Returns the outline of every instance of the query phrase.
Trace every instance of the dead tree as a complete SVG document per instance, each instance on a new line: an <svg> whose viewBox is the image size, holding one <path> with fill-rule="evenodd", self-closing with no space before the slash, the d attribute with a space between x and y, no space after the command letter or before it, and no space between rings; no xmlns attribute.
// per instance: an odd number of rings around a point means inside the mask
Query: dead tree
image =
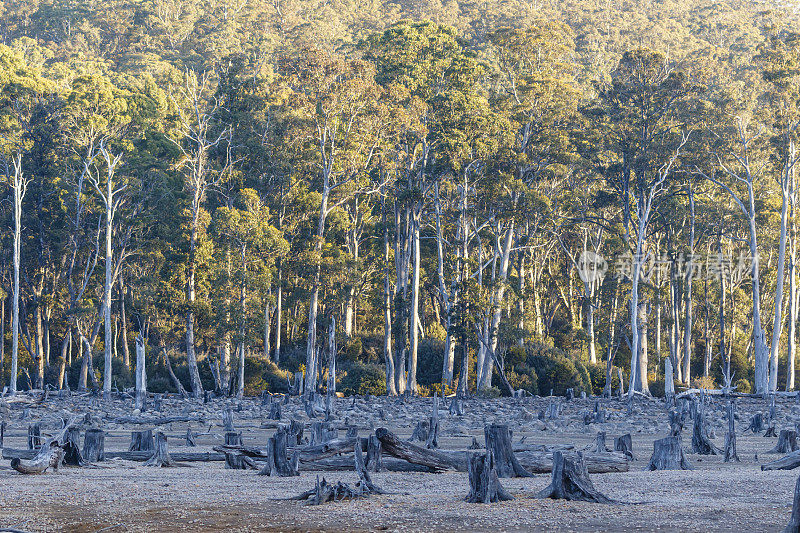
<svg viewBox="0 0 800 533"><path fill-rule="evenodd" d="M767 453L790 453L796 451L798 447L797 444L797 432L793 429L782 429L780 432L777 445Z"/></svg>
<svg viewBox="0 0 800 533"><path fill-rule="evenodd" d="M507 425L492 424L485 426L484 431L486 449L491 450L496 466L498 476L502 478L511 477L532 477L532 474L527 471L520 463L515 456L511 444L511 433Z"/></svg>
<svg viewBox="0 0 800 533"><path fill-rule="evenodd" d="M142 431L135 431L131 432L131 440L128 451L150 451L154 450L153 434L152 430L144 430Z"/></svg>
<svg viewBox="0 0 800 533"><path fill-rule="evenodd" d="M3 421L1 422L0 423L0 451L4 446L4 436L7 425L7 421Z"/></svg>
<svg viewBox="0 0 800 533"><path fill-rule="evenodd" d="M621 452L626 455L627 458L633 459L632 446L632 438L630 433L618 437L614 439L614 450Z"/></svg>
<svg viewBox="0 0 800 533"><path fill-rule="evenodd" d="M80 427L71 427L67 432L65 436L65 441L63 445L64 453L63 463L70 466L81 466L85 464L80 448Z"/></svg>
<svg viewBox="0 0 800 533"><path fill-rule="evenodd" d="M430 421L425 419L421 420L418 420L416 425L411 435L407 441L411 442L417 441L426 443L430 429Z"/></svg>
<svg viewBox="0 0 800 533"><path fill-rule="evenodd" d="M434 471L439 471L452 469L462 471L466 471L466 459L462 460L454 455L424 448L402 441L396 437L396 435L384 428L378 428L375 433L381 444L382 451L388 454L411 463L424 466Z"/></svg>
<svg viewBox="0 0 800 533"><path fill-rule="evenodd" d="M599 406L599 401L596 401L594 405L594 423L601 424L606 422L606 413L605 409L601 409Z"/></svg>
<svg viewBox="0 0 800 533"><path fill-rule="evenodd" d="M500 483L492 450L488 448L486 454L469 454L468 459L468 476L470 487L469 493L465 500L470 503L487 503L511 500L514 498L508 493L507 493Z"/></svg>
<svg viewBox="0 0 800 533"><path fill-rule="evenodd" d="M685 421L685 413L681 410L671 410L669 413L670 436L680 436L682 432Z"/></svg>
<svg viewBox="0 0 800 533"><path fill-rule="evenodd" d="M761 466L761 471L774 470L790 470L800 466L800 450L788 454L780 458L762 465Z"/></svg>
<svg viewBox="0 0 800 533"><path fill-rule="evenodd" d="M185 440L186 440L186 446L189 447L196 447L196 443L195 439L196 435L192 432L190 425L187 429Z"/></svg>
<svg viewBox="0 0 800 533"><path fill-rule="evenodd" d="M679 436L670 436L654 441L654 450L647 468L652 471L657 470L691 470L692 468L687 460L683 450L681 440Z"/></svg>
<svg viewBox="0 0 800 533"><path fill-rule="evenodd" d="M357 442L354 447L354 469L359 478L357 485L359 487L363 490L371 494L383 494L382 490L373 484L364 460L361 443Z"/></svg>
<svg viewBox="0 0 800 533"><path fill-rule="evenodd" d="M223 425L225 432L235 432L233 410L229 407L224 411L222 415L222 419Z"/></svg>
<svg viewBox="0 0 800 533"><path fill-rule="evenodd" d="M763 415L761 412L757 412L752 417L749 425L745 428L744 432L751 430L754 434L760 432L764 430L764 424Z"/></svg>
<svg viewBox="0 0 800 533"><path fill-rule="evenodd" d="M596 434L595 448L594 452L599 453L606 452L610 451L606 444L606 431L601 431Z"/></svg>
<svg viewBox="0 0 800 533"><path fill-rule="evenodd" d="M793 501L792 511L789 523L783 531L783 533L800 533L800 478L798 478L795 487Z"/></svg>
<svg viewBox="0 0 800 533"><path fill-rule="evenodd" d="M451 400L449 407L449 414L456 416L463 416L464 413L463 408L462 400L455 395Z"/></svg>
<svg viewBox="0 0 800 533"><path fill-rule="evenodd" d="M693 453L696 453L702 455L718 455L718 450L708 436L707 428L705 420L704 408L700 407L696 412L693 423L692 448Z"/></svg>
<svg viewBox="0 0 800 533"><path fill-rule="evenodd" d="M735 421L733 401L729 399L727 409L728 425L728 429L725 435L724 456L724 462L729 462L733 461L738 462L740 461L737 451L736 444Z"/></svg>
<svg viewBox="0 0 800 533"><path fill-rule="evenodd" d="M426 447L430 449L434 448L438 448L439 418L439 399L435 392L433 400L433 411L429 421L429 429L427 437L425 441L426 443Z"/></svg>
<svg viewBox="0 0 800 533"><path fill-rule="evenodd" d="M270 409L268 419L280 421L282 417L282 408L280 402L276 402L272 401L270 405Z"/></svg>
<svg viewBox="0 0 800 533"><path fill-rule="evenodd" d="M41 427L39 423L35 423L28 426L28 449L33 450L39 448L41 444Z"/></svg>
<svg viewBox="0 0 800 533"><path fill-rule="evenodd" d="M31 460L27 461L17 458L13 458L10 465L13 469L22 474L42 474L49 468L56 472L63 459L64 455L64 449L55 441L40 447L39 451Z"/></svg>
<svg viewBox="0 0 800 533"><path fill-rule="evenodd" d="M337 438L338 436L338 430L328 422L321 421L319 422L312 422L311 427L311 432L310 445L316 445L323 444Z"/></svg>
<svg viewBox="0 0 800 533"><path fill-rule="evenodd" d="M91 463L103 461L105 460L104 440L105 434L101 429L91 428L86 430L84 437L83 454L84 460Z"/></svg>
<svg viewBox="0 0 800 533"><path fill-rule="evenodd" d="M287 429L288 435L288 441L289 445L294 446L302 444L303 438L304 427L303 423L297 420L293 419L290 423Z"/></svg>
<svg viewBox="0 0 800 533"><path fill-rule="evenodd" d="M261 475L285 477L299 476L298 466L299 460L299 455L296 449L291 461L289 461L287 451L287 430L285 426L280 426L275 433L268 441L267 458L266 464L258 474Z"/></svg>
<svg viewBox="0 0 800 533"><path fill-rule="evenodd" d="M225 452L225 468L232 469L247 469L249 465L245 463L243 456L241 454ZM231 431L225 432L225 446L243 446L242 436L241 432Z"/></svg>
<svg viewBox="0 0 800 533"><path fill-rule="evenodd" d="M368 437L367 442L367 451L365 465L367 469L372 472L379 472L383 470L382 449L380 440L373 434Z"/></svg>
<svg viewBox="0 0 800 533"><path fill-rule="evenodd" d="M773 420L769 422L769 424L767 430L763 436L766 437L778 437L778 435L776 431L776 424L774 420Z"/></svg>
<svg viewBox="0 0 800 533"><path fill-rule="evenodd" d="M587 469L580 452L576 455L567 459L561 451L554 451L553 456L553 466L551 484L537 495L538 498L564 499L572 501L586 501L600 503L612 503L613 501L598 491L589 478Z"/></svg>
<svg viewBox="0 0 800 533"><path fill-rule="evenodd" d="M143 464L144 466L161 467L170 467L175 465L168 451L167 437L164 433L159 431L155 435L155 449L151 458Z"/></svg>

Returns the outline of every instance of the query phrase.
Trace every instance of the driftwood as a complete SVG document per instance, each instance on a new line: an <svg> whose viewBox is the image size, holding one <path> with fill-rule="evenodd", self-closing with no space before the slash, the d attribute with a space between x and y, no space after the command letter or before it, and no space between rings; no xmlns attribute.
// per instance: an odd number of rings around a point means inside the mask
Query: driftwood
<svg viewBox="0 0 800 533"><path fill-rule="evenodd" d="M761 465L761 471L772 470L790 470L800 466L800 450L798 450L773 461Z"/></svg>
<svg viewBox="0 0 800 533"><path fill-rule="evenodd" d="M454 454L449 454L420 447L400 440L391 432L385 428L378 428L376 431L376 436L381 443L382 450L388 454L415 464L425 466L435 471L451 470L466 471L466 455L461 460Z"/></svg>
<svg viewBox="0 0 800 533"><path fill-rule="evenodd" d="M608 452L610 453L601 453L583 452L583 460L589 473L600 473L623 472L629 471L630 465L627 457L622 453ZM577 452L569 452L557 450L551 453L535 452L516 452L517 459L526 470L534 474L551 473L553 468L553 461L554 453L558 452L568 457L572 457Z"/></svg>
<svg viewBox="0 0 800 533"><path fill-rule="evenodd" d="M553 467L551 479L551 484L537 495L538 498L564 499L574 501L586 501L600 503L612 503L612 501L596 489L588 476L588 471L583 459L583 454L579 452L571 457L565 457L561 451L555 451L553 459Z"/></svg>
<svg viewBox="0 0 800 533"><path fill-rule="evenodd" d="M56 472L64 457L64 450L59 446L57 442L52 442L42 446L33 458L29 461L24 461L19 458L13 458L10 465L13 469L22 474L42 474L49 468Z"/></svg>
<svg viewBox="0 0 800 533"><path fill-rule="evenodd" d="M470 454L468 457L468 477L470 488L466 501L472 503L488 503L500 501L505 501L513 499L511 495L507 493L500 483L492 450L488 448L485 454Z"/></svg>
<svg viewBox="0 0 800 533"><path fill-rule="evenodd" d="M670 436L654 441L654 450L648 466L648 470L688 470L693 469L686 458L682 447L681 438L678 436Z"/></svg>

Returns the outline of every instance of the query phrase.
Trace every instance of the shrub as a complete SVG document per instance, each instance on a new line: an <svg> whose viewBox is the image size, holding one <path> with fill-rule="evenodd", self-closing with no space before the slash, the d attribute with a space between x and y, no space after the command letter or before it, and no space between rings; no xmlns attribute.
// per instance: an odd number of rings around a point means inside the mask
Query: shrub
<svg viewBox="0 0 800 533"><path fill-rule="evenodd" d="M586 392L588 396L591 395L593 391L592 386L592 381L589 373L586 367L582 362L579 361L574 364L580 376L582 384L581 389L576 389L575 393L579 395L581 390Z"/></svg>
<svg viewBox="0 0 800 533"><path fill-rule="evenodd" d="M427 338L419 342L417 358L417 384L429 387L434 384L441 382L445 343L439 340Z"/></svg>
<svg viewBox="0 0 800 533"><path fill-rule="evenodd" d="M555 395L565 395L567 388L572 388L576 391L584 390L584 383L574 363L562 355L555 356L551 355L536 355L529 358L529 363L534 369L538 377L538 386L539 390L542 395L548 395L552 392Z"/></svg>
<svg viewBox="0 0 800 533"><path fill-rule="evenodd" d="M733 384L737 387L735 392L744 393L752 393L752 385L748 380L744 379L739 379Z"/></svg>
<svg viewBox="0 0 800 533"><path fill-rule="evenodd" d="M713 378L709 376L710 377L699 377L692 379L691 386L695 388L708 390L718 388Z"/></svg>
<svg viewBox="0 0 800 533"><path fill-rule="evenodd" d="M539 395L538 378L535 370L531 367L524 363L515 366L513 370L507 371L507 378L512 387L515 390L523 389L532 395ZM495 376L493 380L493 385L498 386L500 381L499 377Z"/></svg>
<svg viewBox="0 0 800 533"><path fill-rule="evenodd" d="M382 366L375 364L366 364L359 362L353 362L343 374L339 386L339 390L346 395L382 395L386 394L385 371Z"/></svg>

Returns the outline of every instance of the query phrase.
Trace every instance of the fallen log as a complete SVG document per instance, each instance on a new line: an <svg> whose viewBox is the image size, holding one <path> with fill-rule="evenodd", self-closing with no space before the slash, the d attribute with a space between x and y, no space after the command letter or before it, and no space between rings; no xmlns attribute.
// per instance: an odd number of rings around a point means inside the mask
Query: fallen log
<svg viewBox="0 0 800 533"><path fill-rule="evenodd" d="M800 450L798 450L773 461L761 465L761 471L774 470L790 470L800 466Z"/></svg>
<svg viewBox="0 0 800 533"><path fill-rule="evenodd" d="M624 453L610 452L605 453L583 452L583 461L587 468L589 473L600 473L623 472L629 471L630 464L628 458ZM552 453L530 452L517 452L516 456L523 467L529 472L536 474L551 473L553 468L553 461L554 453L561 453L569 459L578 454L575 452L557 451Z"/></svg>
<svg viewBox="0 0 800 533"><path fill-rule="evenodd" d="M13 469L22 474L42 474L49 468L56 472L64 456L64 450L55 441L48 444L43 445L33 458L29 461L24 461L19 458L13 458L10 465Z"/></svg>
<svg viewBox="0 0 800 533"><path fill-rule="evenodd" d="M454 470L467 472L467 458L465 453L460 451L460 455L427 449L402 441L395 435L385 428L377 428L376 435L381 443L382 449L385 453L412 463L425 466L435 471Z"/></svg>

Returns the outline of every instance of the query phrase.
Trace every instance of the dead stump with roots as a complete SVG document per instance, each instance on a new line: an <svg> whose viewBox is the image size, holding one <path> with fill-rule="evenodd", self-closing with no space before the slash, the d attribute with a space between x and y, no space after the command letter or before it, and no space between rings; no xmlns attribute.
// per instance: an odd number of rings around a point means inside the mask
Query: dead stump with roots
<svg viewBox="0 0 800 533"><path fill-rule="evenodd" d="M167 437L164 433L159 431L155 436L155 449L152 457L145 462L143 466L154 467L170 467L175 465L168 451Z"/></svg>
<svg viewBox="0 0 800 533"><path fill-rule="evenodd" d="M297 450L293 455L291 461L287 458L287 447L288 431L286 426L279 426L278 430L269 439L268 443L266 463L264 467L259 471L259 475L286 477L299 476L299 456Z"/></svg>
<svg viewBox="0 0 800 533"><path fill-rule="evenodd" d="M798 478L795 486L792 510L790 521L782 533L800 533L800 478Z"/></svg>
<svg viewBox="0 0 800 533"><path fill-rule="evenodd" d="M154 450L153 434L152 430L146 430L142 431L135 431L131 432L131 441L129 447L129 451L150 451Z"/></svg>
<svg viewBox="0 0 800 533"><path fill-rule="evenodd" d="M611 499L599 492L594 486L589 476L583 456L580 452L568 458L560 451L554 451L553 456L553 466L551 484L537 495L538 498L564 499L572 501L584 501L600 503L614 503Z"/></svg>
<svg viewBox="0 0 800 533"><path fill-rule="evenodd" d="M670 436L654 441L654 450L647 468L652 471L657 470L691 470L692 468L687 459L683 450L680 437L676 436Z"/></svg>
<svg viewBox="0 0 800 533"><path fill-rule="evenodd" d="M735 421L733 400L728 402L727 409L728 429L725 435L724 454L723 462L730 462L732 461L739 462L740 460L737 453L736 442Z"/></svg>
<svg viewBox="0 0 800 533"><path fill-rule="evenodd" d="M91 428L86 430L84 437L83 454L84 460L91 463L97 462L105 460L104 442L105 434L101 429L95 428Z"/></svg>
<svg viewBox="0 0 800 533"><path fill-rule="evenodd" d="M778 442L775 447L766 453L790 453L795 451L798 449L797 440L797 431L794 429L782 429L779 434L778 438Z"/></svg>
<svg viewBox="0 0 800 533"><path fill-rule="evenodd" d="M623 453L630 459L634 458L632 451L632 438L630 433L618 437L614 439L614 451L618 451Z"/></svg>
<svg viewBox="0 0 800 533"><path fill-rule="evenodd" d="M513 451L511 443L511 433L507 425L491 424L484 427L486 450L491 450L496 466L497 474L499 478L522 477L532 477L532 474L525 469L516 458Z"/></svg>
<svg viewBox="0 0 800 533"><path fill-rule="evenodd" d="M471 503L488 503L512 500L513 498L501 485L497 474L494 456L492 451L489 448L485 454L468 454L468 476L470 487L470 491L465 500Z"/></svg>
<svg viewBox="0 0 800 533"><path fill-rule="evenodd" d="M718 449L709 438L705 416L705 411L704 406L701 402L696 411L693 424L692 447L692 452L702 455L718 455Z"/></svg>

